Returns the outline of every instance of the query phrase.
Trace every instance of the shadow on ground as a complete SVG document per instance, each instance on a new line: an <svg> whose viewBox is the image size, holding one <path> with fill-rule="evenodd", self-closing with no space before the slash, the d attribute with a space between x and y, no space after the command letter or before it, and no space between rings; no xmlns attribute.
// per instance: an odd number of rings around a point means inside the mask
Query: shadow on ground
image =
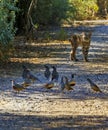
<svg viewBox="0 0 108 130"><path fill-rule="evenodd" d="M86 129L89 130L93 129L98 130L107 129L108 127L108 117L106 116L82 116L84 115L78 116L65 116L54 117L31 115L20 115L5 113L1 113L0 116L0 122L3 122L0 125L0 129L3 129L1 128L8 130L14 129L15 130L33 130L65 130L69 129L74 130L80 129L82 130Z"/></svg>

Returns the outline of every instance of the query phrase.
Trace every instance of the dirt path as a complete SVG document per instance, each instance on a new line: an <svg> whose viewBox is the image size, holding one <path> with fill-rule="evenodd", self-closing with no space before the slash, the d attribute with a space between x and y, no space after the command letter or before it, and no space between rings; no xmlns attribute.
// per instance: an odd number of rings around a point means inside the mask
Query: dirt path
<svg viewBox="0 0 108 130"><path fill-rule="evenodd" d="M93 31L90 51L89 56L89 62L85 63L82 59L82 54L79 47L78 54L79 62L75 62L69 61L70 44L68 42L64 43L54 43L46 44L40 43L31 45L28 50L29 55L24 57L25 58L20 57L12 58L12 63L11 63L3 69L0 69L1 74L0 83L0 130L20 130L18 129L25 130L39 130L43 129L48 130L56 130L85 129L89 130L93 129L106 130L108 129L108 27L107 25L101 26L103 25L93 26ZM75 73L76 85L73 91L67 92L66 90L62 95L60 92L60 88L59 84L54 88L50 90L46 90L43 86L46 81L43 75L44 69L43 64L56 65L60 76L65 75L69 77L71 73ZM38 82L33 84L19 94L14 93L11 86L10 80L15 79L18 83L23 81L21 76L22 72L21 64L25 64L44 82L40 83ZM92 91L89 84L86 79L87 77L91 78L100 88L102 91L102 93L96 93Z"/></svg>

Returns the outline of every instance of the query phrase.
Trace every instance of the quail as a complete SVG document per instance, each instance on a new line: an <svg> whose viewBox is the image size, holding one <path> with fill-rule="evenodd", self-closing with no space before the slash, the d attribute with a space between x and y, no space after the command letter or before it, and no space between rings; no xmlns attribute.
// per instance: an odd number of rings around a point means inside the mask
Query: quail
<svg viewBox="0 0 108 130"><path fill-rule="evenodd" d="M49 80L51 73L49 67L50 66L44 65L45 69L46 69L44 73L45 78L48 80Z"/></svg>
<svg viewBox="0 0 108 130"><path fill-rule="evenodd" d="M74 74L71 74L71 80L69 82L70 87L71 86L75 86L76 83L74 78Z"/></svg>
<svg viewBox="0 0 108 130"><path fill-rule="evenodd" d="M60 84L61 92L63 92L65 88L64 77L62 75Z"/></svg>
<svg viewBox="0 0 108 130"><path fill-rule="evenodd" d="M38 81L41 82L38 77L37 77L33 74L32 73L27 67L23 65L22 68L23 66L23 71L22 76L24 80L28 80L27 79L32 81L34 84L34 81Z"/></svg>
<svg viewBox="0 0 108 130"><path fill-rule="evenodd" d="M67 77L65 75L65 87L69 92L69 90L73 90L73 89L70 85Z"/></svg>
<svg viewBox="0 0 108 130"><path fill-rule="evenodd" d="M100 89L91 79L87 78L87 80L90 84L91 88L92 89L97 92L102 92Z"/></svg>
<svg viewBox="0 0 108 130"><path fill-rule="evenodd" d="M13 89L18 92L18 93L24 89L26 88L22 87L24 86L17 83L13 80L11 80Z"/></svg>
<svg viewBox="0 0 108 130"><path fill-rule="evenodd" d="M59 75L55 66L52 66L53 69L52 74L52 80L58 81Z"/></svg>

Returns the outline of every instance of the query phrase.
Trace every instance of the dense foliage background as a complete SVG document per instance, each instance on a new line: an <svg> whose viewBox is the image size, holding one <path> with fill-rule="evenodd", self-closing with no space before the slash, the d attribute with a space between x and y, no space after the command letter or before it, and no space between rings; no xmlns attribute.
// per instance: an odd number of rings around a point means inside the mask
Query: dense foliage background
<svg viewBox="0 0 108 130"><path fill-rule="evenodd" d="M8 0L1 0L0 3L0 62L3 61L7 61L9 57L10 54L11 56L12 50L13 50L11 41L13 40L15 34L16 28L14 27L15 17L15 13L18 9L15 6L16 1Z"/></svg>
<svg viewBox="0 0 108 130"><path fill-rule="evenodd" d="M100 18L107 18L108 12L108 0L0 0L0 61L8 61L9 57L13 51L12 46L12 41L14 38L15 34L21 34L19 35L25 34L27 37L30 33L32 36L32 33L34 29L38 29L41 27L55 25L60 25L65 22L66 24L71 23L75 20L83 20L88 19L88 20Z"/></svg>

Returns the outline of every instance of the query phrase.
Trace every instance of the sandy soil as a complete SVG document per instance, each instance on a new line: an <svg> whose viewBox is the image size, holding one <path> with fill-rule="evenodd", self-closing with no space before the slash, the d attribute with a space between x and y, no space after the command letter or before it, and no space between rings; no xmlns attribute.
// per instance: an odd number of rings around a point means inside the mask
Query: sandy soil
<svg viewBox="0 0 108 130"><path fill-rule="evenodd" d="M69 61L69 53L71 49L69 42L61 43L54 43L46 44L48 43L31 44L31 53L28 48L29 53L28 57L20 57L12 58L11 61L12 61L8 66L4 66L4 68L0 69L1 76L0 81L0 130L61 130L75 130L79 129L86 130L92 129L107 130L108 128L108 25L99 25L97 26L91 27L93 31L91 45L89 55L89 62L83 62L82 57L81 48L79 48L77 55L80 61L76 62ZM64 94L60 93L60 86L58 82L54 88L47 90L43 87L46 81L43 74L44 70L43 64L56 65L59 73L59 81L62 75L65 75L69 77L71 73L75 73L76 84L73 91L65 91ZM10 80L13 79L20 83L24 81L21 76L22 72L21 64L26 64L30 68L33 73L39 77L42 81L42 83L36 82L18 94L13 91ZM102 93L97 93L91 90L90 86L86 79L87 77L91 78L100 88L102 91ZM36 52L36 48L41 49Z"/></svg>

